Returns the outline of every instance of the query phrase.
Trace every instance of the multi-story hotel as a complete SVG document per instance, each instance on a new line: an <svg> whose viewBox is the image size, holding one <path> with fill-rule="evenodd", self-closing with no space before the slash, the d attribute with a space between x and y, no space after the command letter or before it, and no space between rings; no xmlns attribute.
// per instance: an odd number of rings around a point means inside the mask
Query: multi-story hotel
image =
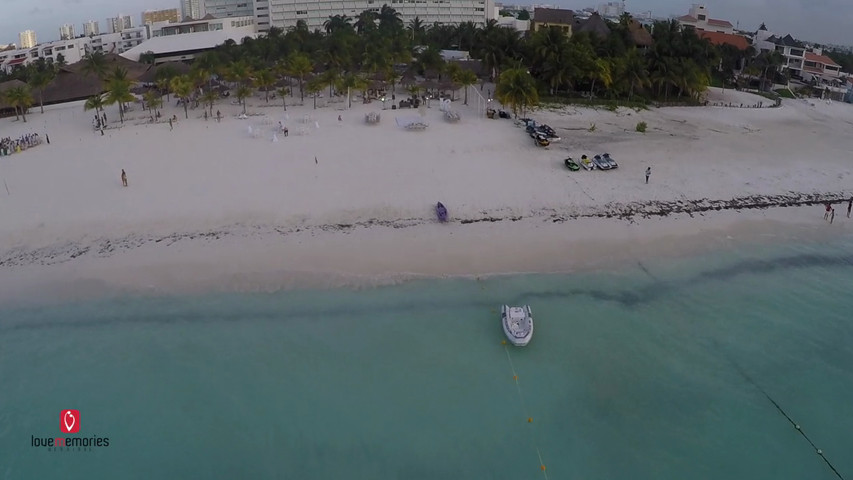
<svg viewBox="0 0 853 480"><path fill-rule="evenodd" d="M384 3L395 9L406 25L417 16L426 26L437 22L443 24L458 24L468 22L483 25L495 15L494 0L345 0L332 2L315 0L254 0L254 10L258 32L265 32L272 26L285 29L296 26L297 21L303 20L310 30L323 29L324 23L330 16L343 15L353 18L366 10L379 11Z"/></svg>
<svg viewBox="0 0 853 480"><path fill-rule="evenodd" d="M181 21L182 21L188 18L193 19L202 19L206 14L204 10L204 0L181 0Z"/></svg>
<svg viewBox="0 0 853 480"><path fill-rule="evenodd" d="M21 49L31 48L36 46L37 42L36 33L32 30L26 30L19 33L19 44Z"/></svg>
<svg viewBox="0 0 853 480"><path fill-rule="evenodd" d="M118 16L114 17L107 18L108 33L121 33L124 29L128 29L133 27L132 20L131 16L119 14Z"/></svg>
<svg viewBox="0 0 853 480"><path fill-rule="evenodd" d="M75 38L74 30L74 26L71 24L65 24L60 27L60 40L67 40Z"/></svg>
<svg viewBox="0 0 853 480"><path fill-rule="evenodd" d="M88 37L94 36L100 34L98 21L90 20L83 24L83 31L84 35Z"/></svg>

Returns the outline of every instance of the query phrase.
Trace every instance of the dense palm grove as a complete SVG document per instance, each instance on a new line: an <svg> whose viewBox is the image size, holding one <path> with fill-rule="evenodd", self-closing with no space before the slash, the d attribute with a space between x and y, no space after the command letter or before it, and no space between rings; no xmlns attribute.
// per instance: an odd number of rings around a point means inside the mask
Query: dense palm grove
<svg viewBox="0 0 853 480"><path fill-rule="evenodd" d="M767 78L773 75L780 62L765 56L712 45L689 28L682 29L676 21L654 23L651 29L652 46L638 48L631 34L632 18L624 14L619 22L608 22L609 35L579 33L569 36L559 28L545 28L522 34L491 21L481 28L469 22L458 25L426 25L417 18L405 25L394 8L384 4L378 11L364 11L355 18L339 15L328 18L322 31L310 31L303 22L286 32L275 28L261 38L245 38L241 44L230 41L197 58L188 72L182 74L167 65L157 68L157 90L145 94L146 104L156 111L161 105L160 94L172 94L182 100L184 105L200 102L211 110L221 90L213 88L213 79L224 80L245 107L245 99L259 91L268 100L277 94L286 110L288 95L301 99L328 88L330 93L363 90L378 83L392 87L404 82L414 96L419 92L414 76L436 79L451 90L495 80L495 97L517 113L540 102L540 96L627 102L694 102L711 82L732 83L735 72L744 67L756 77ZM89 109L99 110L106 104L123 104L132 101L130 80L121 68L106 72L102 54L87 55L84 70L103 79L107 93L86 103ZM20 87L5 95L8 103L24 110L38 100L38 93L52 77L51 65L40 62L12 75L29 83L29 89ZM442 49L465 50L481 62L479 76L469 68L461 68L458 63L443 61ZM153 60L147 54L140 61Z"/></svg>

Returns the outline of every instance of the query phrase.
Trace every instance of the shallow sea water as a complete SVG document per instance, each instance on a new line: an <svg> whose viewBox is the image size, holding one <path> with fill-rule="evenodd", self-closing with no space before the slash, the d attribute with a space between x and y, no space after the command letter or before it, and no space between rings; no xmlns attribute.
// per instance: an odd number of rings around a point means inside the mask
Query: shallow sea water
<svg viewBox="0 0 853 480"><path fill-rule="evenodd" d="M853 279L853 238L828 244L790 245L671 260L653 260L612 271L574 275L535 275L419 281L381 288L160 298L122 297L83 303L0 310L0 479L51 478L280 478L327 479L550 478L717 479L724 478L833 479L833 471L761 391L766 391L804 431L842 475L853 476ZM31 437L60 437L58 417L62 409L80 410L80 433L61 436L109 437L111 445L84 451L51 451L31 446ZM533 341L525 348L504 347L498 312L500 304L532 304L537 324Z"/></svg>

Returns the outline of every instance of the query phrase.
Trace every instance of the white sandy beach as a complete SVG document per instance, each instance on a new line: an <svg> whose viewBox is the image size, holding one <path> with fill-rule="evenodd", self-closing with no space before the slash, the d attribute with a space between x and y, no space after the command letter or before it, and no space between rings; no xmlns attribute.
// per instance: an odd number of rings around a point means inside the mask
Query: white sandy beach
<svg viewBox="0 0 853 480"><path fill-rule="evenodd" d="M16 137L25 133L49 134L52 142L0 160L0 299L11 298L46 282L72 296L93 287L159 291L214 288L264 290L316 284L347 284L354 279L568 270L639 258L724 246L728 241L784 235L834 235L852 228L839 202L833 226L823 221L820 206L683 213L666 216L625 215L625 210L651 212L679 205L685 208L719 205L736 198L831 196L838 199L853 192L853 104L787 101L779 108L687 107L615 112L573 107L536 110L527 116L552 126L564 139L542 150L510 120L477 118L475 108L453 102L463 119L457 124L445 123L435 101L425 115L430 125L424 132L405 131L396 125L395 117L416 115L417 110L383 111L381 101L344 110L341 102L313 110L310 100L288 109L256 98L250 101L248 120L236 118L242 107L223 101L215 107L226 117L220 122L202 119L202 109L190 110L190 119L171 102L162 115L181 119L171 132L168 123L144 124L149 115L136 105L122 128L110 128L104 136L92 131L91 116L79 103L31 109L28 123L0 118L0 137ZM564 157L609 152L620 164L618 171L569 172L562 164ZM741 105L770 101L747 93L711 91L708 100ZM437 200L448 205L453 222L436 224L432 208ZM383 114L380 125L366 126L363 116L373 110ZM291 135L271 141L279 120L286 122ZM106 109L112 127L118 126L116 107ZM633 131L640 120L649 124L646 134ZM126 169L130 187L121 187L120 170ZM653 167L649 186L643 182L646 166Z"/></svg>

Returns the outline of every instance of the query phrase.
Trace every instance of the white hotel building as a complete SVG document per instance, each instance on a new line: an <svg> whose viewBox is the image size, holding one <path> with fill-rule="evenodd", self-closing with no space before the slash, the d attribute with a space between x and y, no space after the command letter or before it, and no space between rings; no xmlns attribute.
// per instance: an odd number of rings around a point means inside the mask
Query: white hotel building
<svg viewBox="0 0 853 480"><path fill-rule="evenodd" d="M397 10L405 25L417 16L426 25L431 25L436 22L444 24L458 24L470 21L478 25L483 25L495 15L494 0L344 0L330 1L308 0L254 0L254 10L258 32L268 31L271 26L287 29L296 26L297 21L304 20L310 30L323 29L326 21L330 16L343 15L353 18L362 12L371 9L378 12L384 3Z"/></svg>

